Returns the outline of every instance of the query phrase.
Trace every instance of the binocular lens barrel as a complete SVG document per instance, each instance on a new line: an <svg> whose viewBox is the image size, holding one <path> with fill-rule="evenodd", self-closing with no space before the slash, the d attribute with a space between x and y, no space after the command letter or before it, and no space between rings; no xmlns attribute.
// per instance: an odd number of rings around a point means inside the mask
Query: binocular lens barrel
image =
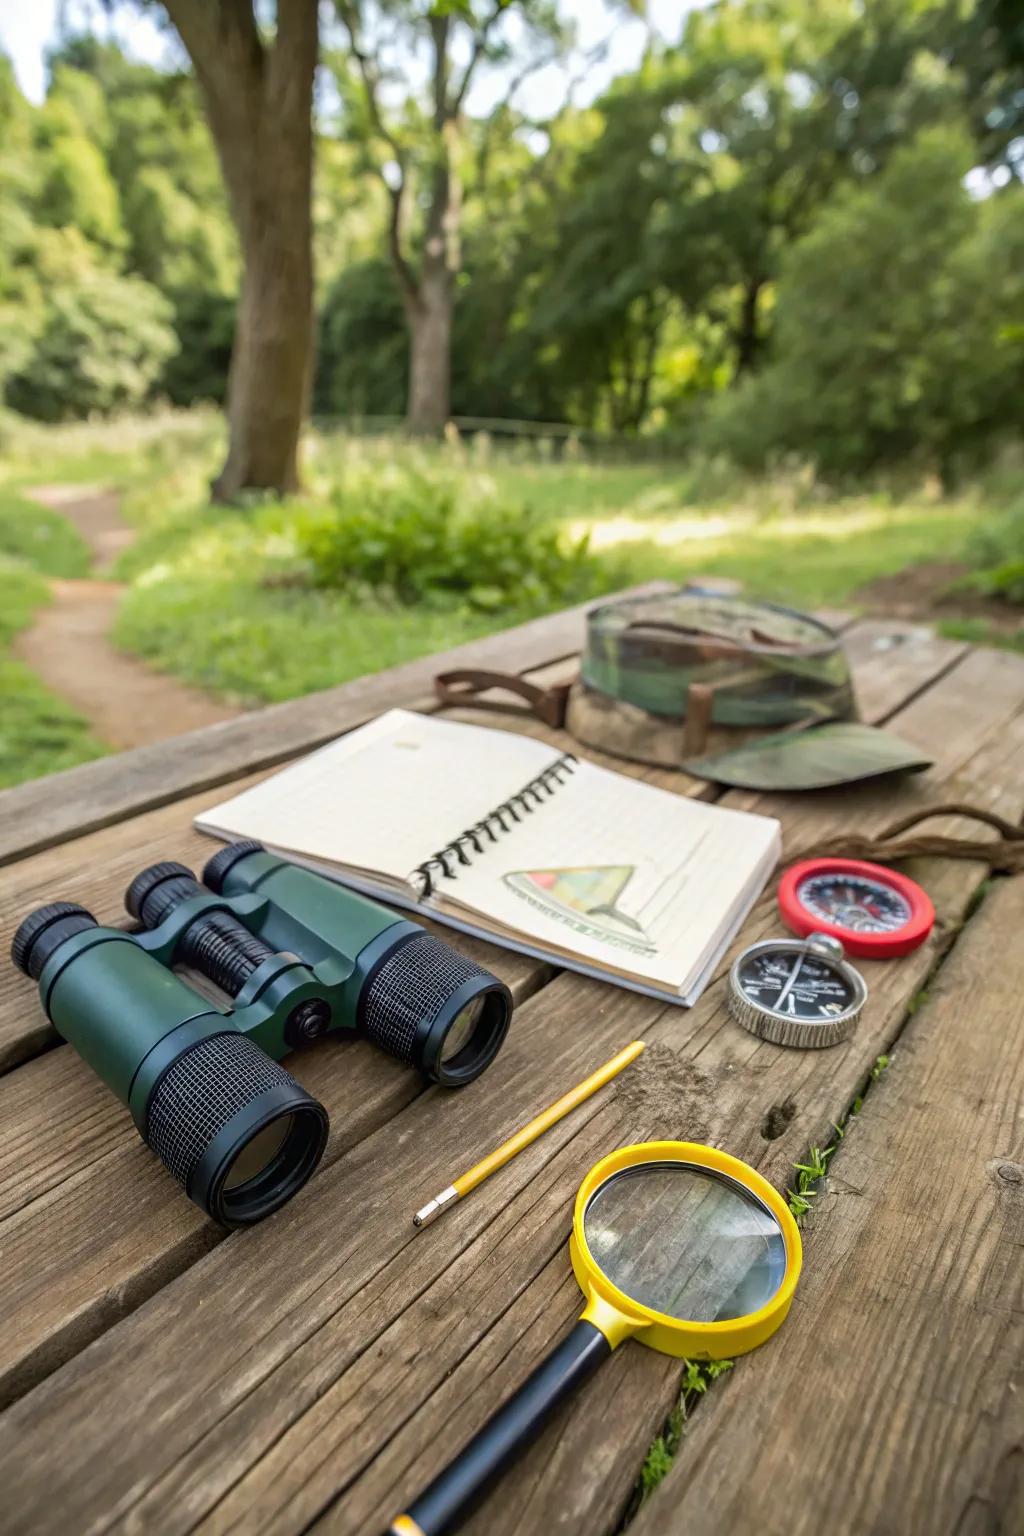
<svg viewBox="0 0 1024 1536"><path fill-rule="evenodd" d="M203 884L219 894L256 890L290 910L313 912L324 934L330 934L341 949L357 919L362 924L367 952L376 941L384 946L367 968L355 1007L354 1022L373 1043L437 1083L455 1087L471 1082L491 1063L505 1039L513 1008L509 990L497 977L445 943L411 924L401 924L390 911L312 872L268 856L260 842L249 840L226 845L211 857L203 872ZM389 928L395 933L394 942L388 943Z"/></svg>
<svg viewBox="0 0 1024 1536"><path fill-rule="evenodd" d="M224 1226L235 1227L259 1221L290 1199L312 1174L324 1152L329 1122L323 1106L303 1089L294 1078L247 1037L234 1030L204 1038L175 1059L159 1081L148 1105L144 1137L196 1204Z"/></svg>
<svg viewBox="0 0 1024 1536"><path fill-rule="evenodd" d="M258 1222L289 1200L313 1173L327 1144L328 1118L324 1107L258 1045L235 1029L220 1029L221 1015L206 1015L217 1031L174 1041L204 1018L197 997L125 937L99 929L94 916L75 903L54 903L28 914L13 937L12 959L34 981L69 940L98 929L94 946L71 956L49 987L48 1006L55 1025L127 1103L129 1083L154 1051L166 1052L167 1060L136 1120L144 1139L201 1210L227 1227ZM151 984L150 1005L158 996L166 1000L166 1012L152 1011L151 1025L138 1032L125 1028L117 980L128 963L140 989ZM120 1057L112 1071L111 1049Z"/></svg>
<svg viewBox="0 0 1024 1536"><path fill-rule="evenodd" d="M358 1022L372 1042L420 1070L433 1081L446 1086L457 1086L477 1078L498 1052L506 1034L511 1014L511 998L507 988L492 974L431 935L422 932L409 936L387 955L368 978L360 998Z"/></svg>

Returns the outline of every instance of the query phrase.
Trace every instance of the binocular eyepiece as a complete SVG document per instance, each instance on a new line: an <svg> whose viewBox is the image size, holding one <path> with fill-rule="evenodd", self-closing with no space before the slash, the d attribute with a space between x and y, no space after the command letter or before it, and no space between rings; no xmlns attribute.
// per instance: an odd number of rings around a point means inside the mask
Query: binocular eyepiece
<svg viewBox="0 0 1024 1536"><path fill-rule="evenodd" d="M54 902L27 915L12 943L12 961L36 982L52 1023L128 1107L143 1138L202 1210L228 1227L252 1224L284 1204L309 1178L325 1151L328 1113L279 1063L280 1057L329 1033L360 1033L434 1082L453 1087L470 1082L490 1064L505 1038L512 1007L509 991L498 979L422 929L367 899L244 841L224 847L207 862L201 884L189 868L169 861L148 866L133 879L124 900L140 927L135 933L100 926L84 906ZM217 1006L175 972L183 966L212 982L232 1001L230 1007Z"/></svg>

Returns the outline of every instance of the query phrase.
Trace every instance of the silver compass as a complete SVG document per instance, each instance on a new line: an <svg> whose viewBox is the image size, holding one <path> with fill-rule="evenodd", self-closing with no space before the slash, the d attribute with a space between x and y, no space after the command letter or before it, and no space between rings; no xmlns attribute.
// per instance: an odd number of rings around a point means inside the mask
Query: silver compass
<svg viewBox="0 0 1024 1536"><path fill-rule="evenodd" d="M867 987L860 973L845 960L842 942L823 933L812 933L805 939L789 938L769 939L752 945L738 956L729 974L729 1010L738 1023L756 1035L779 1045L815 1048L831 1046L846 1038L857 1024L867 998Z"/></svg>

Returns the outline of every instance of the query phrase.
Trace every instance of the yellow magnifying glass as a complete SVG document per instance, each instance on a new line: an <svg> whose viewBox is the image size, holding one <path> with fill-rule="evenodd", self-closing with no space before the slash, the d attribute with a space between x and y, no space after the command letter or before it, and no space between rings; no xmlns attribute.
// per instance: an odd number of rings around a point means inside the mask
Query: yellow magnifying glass
<svg viewBox="0 0 1024 1536"><path fill-rule="evenodd" d="M623 1341L632 1337L666 1354L696 1360L728 1359L764 1344L787 1317L803 1258L799 1233L790 1211L776 1190L750 1166L720 1150L694 1143L662 1141L631 1145L607 1156L588 1172L576 1197L569 1257L587 1304L575 1327L390 1529L391 1536L443 1536L457 1526L515 1457L531 1443L552 1413Z"/></svg>

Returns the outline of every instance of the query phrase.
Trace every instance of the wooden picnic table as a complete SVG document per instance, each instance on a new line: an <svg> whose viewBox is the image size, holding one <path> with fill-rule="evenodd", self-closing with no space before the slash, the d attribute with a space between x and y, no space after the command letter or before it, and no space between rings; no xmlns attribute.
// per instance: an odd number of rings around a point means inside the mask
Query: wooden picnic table
<svg viewBox="0 0 1024 1536"><path fill-rule="evenodd" d="M580 1305L566 1249L574 1193L585 1170L615 1146L655 1136L709 1140L748 1160L784 1190L810 1147L828 1144L884 1052L893 1058L848 1126L805 1228L805 1269L788 1322L773 1340L717 1381L699 1406L668 1476L638 1512L633 1488L649 1447L677 1400L683 1366L633 1343L623 1346L499 1485L468 1527L479 1536L617 1532L629 1515L634 1536L692 1533L1019 1533L1024 1531L1024 1393L1020 1384L1024 1267L1024 881L986 879L983 864L932 860L914 866L939 913L933 937L907 959L862 965L871 997L854 1037L822 1053L779 1049L740 1030L725 1010L724 964L690 1011L467 940L466 946L510 984L518 1005L508 1042L492 1068L464 1091L439 1090L363 1042L319 1045L289 1064L331 1112L331 1138L323 1165L303 1193L260 1227L227 1235L200 1215L137 1136L126 1112L48 1025L32 985L5 963L0 970L0 1519L3 1532L380 1532L568 1328ZM580 608L360 681L20 787L0 797L3 945L28 908L59 897L82 901L103 921L123 922L122 892L139 867L163 857L199 867L212 846L191 828L195 813L280 763L396 704L430 710L433 673L452 665L495 666L548 680L570 671L583 634ZM788 852L873 828L924 802L973 801L1017 820L1024 796L1024 657L966 646L919 626L874 620L842 621L863 714L931 753L936 766L920 777L798 797L726 793L723 802L780 816ZM415 1233L411 1211L548 1102L636 1037L649 1043L638 1063L426 1231ZM781 931L770 886L744 926L738 945ZM673 792L715 798L720 792L676 773L634 770ZM500 725L502 717L460 711L459 717Z"/></svg>

